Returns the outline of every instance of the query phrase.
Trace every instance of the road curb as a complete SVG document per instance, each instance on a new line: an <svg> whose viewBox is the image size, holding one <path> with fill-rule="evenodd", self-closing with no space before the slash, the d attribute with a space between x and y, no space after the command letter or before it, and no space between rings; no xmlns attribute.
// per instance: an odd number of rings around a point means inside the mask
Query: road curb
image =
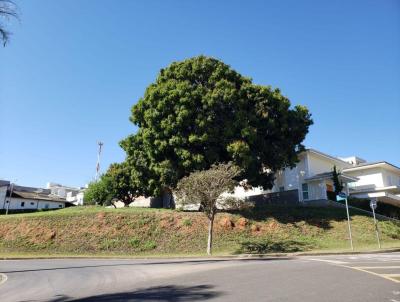
<svg viewBox="0 0 400 302"><path fill-rule="evenodd" d="M4 284L7 280L8 279L7 275L3 274L5 273L0 273L0 285Z"/></svg>
<svg viewBox="0 0 400 302"><path fill-rule="evenodd" d="M313 256L318 256L341 255L346 255L369 254L392 253L396 252L400 252L400 248L393 248L391 249L385 249L365 251L354 251L332 252L308 252L286 253L282 253L260 254L245 254L237 255L237 257L249 258L253 258L272 257L270 256L277 257L290 257Z"/></svg>
<svg viewBox="0 0 400 302"><path fill-rule="evenodd" d="M309 256L318 256L341 255L373 254L388 253L400 252L400 248L394 248L390 249L385 249L365 251L361 251L325 252L307 252L285 253L250 254L223 255L217 256L179 256L165 257L161 256L147 257L128 257L124 256L120 257L116 256L59 256L50 257L52 256L24 257L0 257L0 260L29 260L52 259L99 259L103 260L107 259L112 260L139 260L176 259L240 259L253 258L276 259L281 259L283 258L292 259L296 257Z"/></svg>
<svg viewBox="0 0 400 302"><path fill-rule="evenodd" d="M305 256L314 256L333 255L342 255L361 254L372 254L389 253L400 252L400 248L392 248L390 249L384 249L365 251L354 251L334 252L314 252L316 253L310 252L295 253L292 255Z"/></svg>

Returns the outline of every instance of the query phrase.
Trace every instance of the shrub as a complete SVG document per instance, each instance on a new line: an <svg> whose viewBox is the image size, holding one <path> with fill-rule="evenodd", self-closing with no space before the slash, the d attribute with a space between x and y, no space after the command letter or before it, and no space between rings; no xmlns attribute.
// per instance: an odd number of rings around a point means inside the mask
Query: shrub
<svg viewBox="0 0 400 302"><path fill-rule="evenodd" d="M192 223L191 219L184 219L182 223L184 226L191 226L192 224Z"/></svg>
<svg viewBox="0 0 400 302"><path fill-rule="evenodd" d="M129 244L134 248L138 248L140 245L140 239L136 238L133 238L129 240Z"/></svg>
<svg viewBox="0 0 400 302"><path fill-rule="evenodd" d="M156 248L157 246L157 244L153 241L147 241L143 244L142 249L143 250L152 250Z"/></svg>
<svg viewBox="0 0 400 302"><path fill-rule="evenodd" d="M289 240L273 241L269 239L262 239L258 240L250 240L241 242L241 245L237 253L261 254L265 253L282 252L296 252L303 251L311 249L315 245L310 242L306 242L293 240Z"/></svg>

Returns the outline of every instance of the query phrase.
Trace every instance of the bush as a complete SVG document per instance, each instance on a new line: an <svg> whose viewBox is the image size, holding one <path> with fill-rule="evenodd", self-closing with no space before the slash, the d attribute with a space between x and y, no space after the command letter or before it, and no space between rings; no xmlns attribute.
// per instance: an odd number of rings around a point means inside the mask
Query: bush
<svg viewBox="0 0 400 302"><path fill-rule="evenodd" d="M152 250L156 248L157 246L156 242L152 241L147 241L143 244L142 249L143 250Z"/></svg>
<svg viewBox="0 0 400 302"><path fill-rule="evenodd" d="M398 228L398 222L397 224L391 221L383 221L385 222L380 222L379 225L380 228L382 233L394 239L400 239L400 234Z"/></svg>
<svg viewBox="0 0 400 302"><path fill-rule="evenodd" d="M189 219L184 219L182 223L184 226L191 226L192 225L192 221Z"/></svg>
<svg viewBox="0 0 400 302"><path fill-rule="evenodd" d="M400 208L392 205L383 203L378 201L378 206L375 212L382 215L397 219L400 219ZM368 211L372 211L370 207L370 200L368 199L362 199L354 198L350 197L348 200L349 205L355 207Z"/></svg>
<svg viewBox="0 0 400 302"><path fill-rule="evenodd" d="M140 239L136 238L133 238L129 240L130 245L134 248L138 248L140 245Z"/></svg>
<svg viewBox="0 0 400 302"><path fill-rule="evenodd" d="M241 242L241 246L237 252L240 253L258 254L280 252L297 252L302 251L309 250L314 247L314 244L307 242L292 240L273 241L269 239L262 239L258 240L253 240L245 241Z"/></svg>

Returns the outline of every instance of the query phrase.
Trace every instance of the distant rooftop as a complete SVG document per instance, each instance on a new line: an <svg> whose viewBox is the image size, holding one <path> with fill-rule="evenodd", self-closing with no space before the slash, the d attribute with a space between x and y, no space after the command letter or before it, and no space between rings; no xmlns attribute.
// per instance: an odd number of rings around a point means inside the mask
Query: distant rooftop
<svg viewBox="0 0 400 302"><path fill-rule="evenodd" d="M359 157L355 156L352 156L348 157L337 157L343 161L347 162L353 165L354 166L358 165L362 163L366 163L367 161Z"/></svg>
<svg viewBox="0 0 400 302"><path fill-rule="evenodd" d="M12 197L22 198L27 199L42 200L58 202L67 202L65 198L62 198L58 196L50 194L40 193L33 192L19 191L13 191Z"/></svg>
<svg viewBox="0 0 400 302"><path fill-rule="evenodd" d="M361 163L351 168L344 169L346 170L344 171L358 170L363 169L372 168L380 166L385 166L393 170L400 171L400 167L394 165L385 161L378 161L376 162L369 162Z"/></svg>
<svg viewBox="0 0 400 302"><path fill-rule="evenodd" d="M10 183L10 181L2 180L0 180L0 187L3 186L8 186Z"/></svg>

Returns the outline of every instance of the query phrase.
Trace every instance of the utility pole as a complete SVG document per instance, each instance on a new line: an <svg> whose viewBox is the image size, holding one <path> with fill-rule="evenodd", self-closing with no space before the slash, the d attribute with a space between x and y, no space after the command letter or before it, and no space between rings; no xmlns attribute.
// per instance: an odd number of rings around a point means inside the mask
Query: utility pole
<svg viewBox="0 0 400 302"><path fill-rule="evenodd" d="M12 195L14 185L12 182L10 185L10 190L9 199L7 205L6 211L6 215L8 215L10 205L11 201Z"/></svg>
<svg viewBox="0 0 400 302"><path fill-rule="evenodd" d="M347 215L348 226L349 236L350 241L351 249L354 250L353 242L352 238L352 234L350 218L349 211L347 194L343 192L339 192L337 196L336 195L336 200L338 201L345 200L346 211Z"/></svg>
<svg viewBox="0 0 400 302"><path fill-rule="evenodd" d="M381 249L381 244L379 234L378 226L375 213L375 209L377 208L377 201L376 199L372 199L370 202L370 206L372 210L373 214L374 223L376 235L378 243L379 249Z"/></svg>
<svg viewBox="0 0 400 302"><path fill-rule="evenodd" d="M346 196L345 200L347 216L348 224L349 235L351 247L352 250L354 250L352 235L351 225L349 211L348 205L348 201L347 196Z"/></svg>
<svg viewBox="0 0 400 302"><path fill-rule="evenodd" d="M104 144L103 142L99 141L97 142L98 146L98 152L96 168L96 172L95 181L97 182L99 177L100 167L100 157L102 149L102 147Z"/></svg>

